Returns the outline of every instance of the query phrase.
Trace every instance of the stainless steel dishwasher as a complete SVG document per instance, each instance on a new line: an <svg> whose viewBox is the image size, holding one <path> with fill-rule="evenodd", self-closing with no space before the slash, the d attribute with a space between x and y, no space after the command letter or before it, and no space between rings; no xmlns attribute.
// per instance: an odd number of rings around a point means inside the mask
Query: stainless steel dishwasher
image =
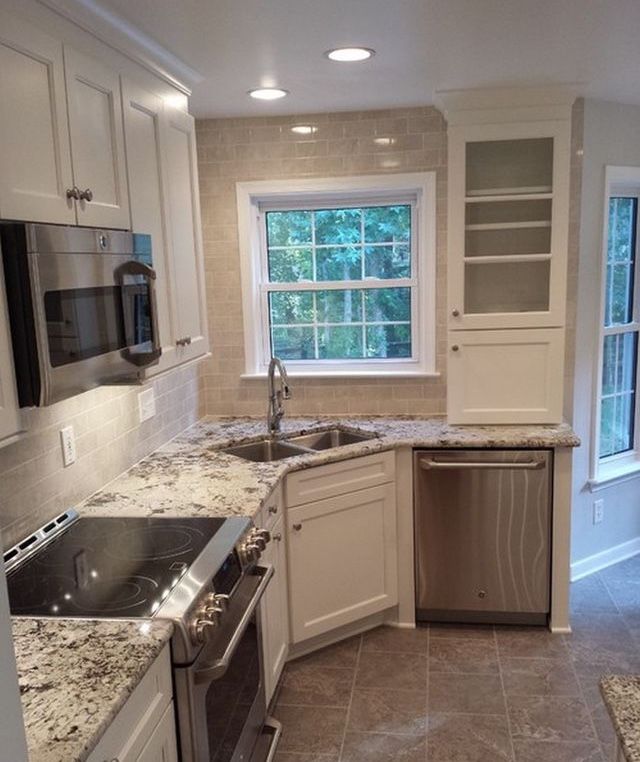
<svg viewBox="0 0 640 762"><path fill-rule="evenodd" d="M416 572L416 620L423 621L510 623L515 624L547 624L550 600L551 450L422 450L414 453L415 568Z"/></svg>

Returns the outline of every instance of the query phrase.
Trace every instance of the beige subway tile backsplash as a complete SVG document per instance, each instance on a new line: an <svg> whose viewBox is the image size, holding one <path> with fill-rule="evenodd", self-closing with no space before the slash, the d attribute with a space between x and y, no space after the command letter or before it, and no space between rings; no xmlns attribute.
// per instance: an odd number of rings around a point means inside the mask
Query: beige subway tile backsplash
<svg viewBox="0 0 640 762"><path fill-rule="evenodd" d="M236 232L228 230L227 225L236 225L236 181L296 178L434 170L437 176L438 370L444 372L445 317L444 288L446 229L446 122L434 107L259 118L197 120L205 258L206 282L212 348L219 361L209 361L202 366L203 400L200 408L210 414L263 415L266 403L266 382L240 378L244 370L244 340L241 300L240 264ZM362 379L292 379L293 397L288 404L289 414L442 414L445 409L444 373L440 378L409 379L372 379L363 384ZM291 131L291 126L307 124L317 128L312 134L302 135Z"/></svg>

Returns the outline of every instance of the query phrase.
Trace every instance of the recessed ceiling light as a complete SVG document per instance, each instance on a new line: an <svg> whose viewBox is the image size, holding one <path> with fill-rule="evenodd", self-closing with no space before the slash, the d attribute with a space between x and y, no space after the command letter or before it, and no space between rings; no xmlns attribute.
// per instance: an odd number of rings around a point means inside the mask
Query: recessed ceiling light
<svg viewBox="0 0 640 762"><path fill-rule="evenodd" d="M396 140L392 137L376 137L373 141L376 145L385 146L390 146L395 144Z"/></svg>
<svg viewBox="0 0 640 762"><path fill-rule="evenodd" d="M280 88L258 88L249 91L248 94L253 98L261 100L274 100L285 97L289 94L288 91Z"/></svg>
<svg viewBox="0 0 640 762"><path fill-rule="evenodd" d="M311 125L296 125L291 127L291 131L297 134L304 135L309 135L314 133L318 130L317 126Z"/></svg>
<svg viewBox="0 0 640 762"><path fill-rule="evenodd" d="M326 52L325 55L331 60L341 62L357 62L366 60L372 57L376 52L372 49L361 47L346 47L342 48L337 48Z"/></svg>

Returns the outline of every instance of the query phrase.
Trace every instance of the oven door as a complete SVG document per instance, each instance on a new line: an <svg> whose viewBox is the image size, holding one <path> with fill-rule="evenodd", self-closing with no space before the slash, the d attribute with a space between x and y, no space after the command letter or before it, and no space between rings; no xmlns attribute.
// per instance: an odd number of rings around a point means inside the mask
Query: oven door
<svg viewBox="0 0 640 762"><path fill-rule="evenodd" d="M182 762L248 762L263 726L266 715L262 638L257 608L273 574L273 567L256 567L253 574L245 576L234 591L229 608L223 617L223 623L204 647L192 665L174 668L175 687Z"/></svg>
<svg viewBox="0 0 640 762"><path fill-rule="evenodd" d="M39 403L46 405L104 383L135 381L139 374L135 368L157 362L160 355L155 296L155 273L152 268L128 254L67 253L29 253L29 265L41 386Z"/></svg>

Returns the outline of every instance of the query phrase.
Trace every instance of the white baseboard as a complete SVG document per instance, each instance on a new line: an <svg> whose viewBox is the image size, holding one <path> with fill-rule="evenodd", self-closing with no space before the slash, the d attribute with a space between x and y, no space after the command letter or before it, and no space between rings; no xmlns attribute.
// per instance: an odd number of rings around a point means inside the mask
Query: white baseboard
<svg viewBox="0 0 640 762"><path fill-rule="evenodd" d="M574 582L611 565L617 563L640 553L640 536L605 550L572 563L571 564L571 581Z"/></svg>

